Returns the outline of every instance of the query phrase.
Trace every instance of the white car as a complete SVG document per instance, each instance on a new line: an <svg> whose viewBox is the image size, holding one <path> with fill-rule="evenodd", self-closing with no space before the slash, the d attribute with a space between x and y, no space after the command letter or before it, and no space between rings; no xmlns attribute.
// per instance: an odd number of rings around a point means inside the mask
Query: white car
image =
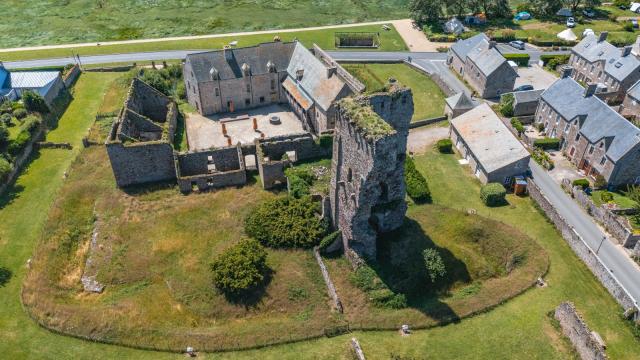
<svg viewBox="0 0 640 360"><path fill-rule="evenodd" d="M569 17L566 22L566 26L570 28L572 28L576 26L576 25L575 21L573 17Z"/></svg>

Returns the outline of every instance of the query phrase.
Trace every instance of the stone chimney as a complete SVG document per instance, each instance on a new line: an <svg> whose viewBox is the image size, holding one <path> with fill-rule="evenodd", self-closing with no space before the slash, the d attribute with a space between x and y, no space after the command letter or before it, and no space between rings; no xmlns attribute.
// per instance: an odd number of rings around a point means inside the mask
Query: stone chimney
<svg viewBox="0 0 640 360"><path fill-rule="evenodd" d="M573 67L569 65L565 65L560 68L560 70L561 78L565 78L570 77L573 71Z"/></svg>
<svg viewBox="0 0 640 360"><path fill-rule="evenodd" d="M490 49L495 48L496 44L496 41L489 41L489 45L488 48Z"/></svg>
<svg viewBox="0 0 640 360"><path fill-rule="evenodd" d="M599 36L598 41L599 42L601 42L606 41L608 34L608 32L606 31L602 31Z"/></svg>
<svg viewBox="0 0 640 360"><path fill-rule="evenodd" d="M337 67L335 66L330 66L328 67L327 68L327 78L331 78L337 71Z"/></svg>
<svg viewBox="0 0 640 360"><path fill-rule="evenodd" d="M584 91L584 97L586 98L591 96L594 95L597 89L597 84L595 83L590 83L592 84L587 84L587 86Z"/></svg>
<svg viewBox="0 0 640 360"><path fill-rule="evenodd" d="M228 61L232 61L233 59L233 54L230 46L228 45L224 45L223 50L225 59Z"/></svg>
<svg viewBox="0 0 640 360"><path fill-rule="evenodd" d="M622 48L622 57L625 57L631 54L632 46L624 46L626 47Z"/></svg>
<svg viewBox="0 0 640 360"><path fill-rule="evenodd" d="M299 69L297 70L296 71L296 79L299 81L301 81L304 75L304 69Z"/></svg>

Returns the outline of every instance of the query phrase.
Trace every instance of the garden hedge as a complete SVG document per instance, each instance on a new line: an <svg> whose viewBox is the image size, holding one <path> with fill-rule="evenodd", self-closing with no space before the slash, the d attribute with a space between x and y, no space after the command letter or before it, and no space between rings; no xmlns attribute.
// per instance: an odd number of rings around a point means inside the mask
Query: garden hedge
<svg viewBox="0 0 640 360"><path fill-rule="evenodd" d="M520 135L524 133L524 127L517 117L515 117L510 120L511 124L516 131L517 131L518 135Z"/></svg>
<svg viewBox="0 0 640 360"><path fill-rule="evenodd" d="M583 189L587 189L590 185L589 181L587 179L583 178L579 179L577 179L572 182L572 185L575 186L579 186Z"/></svg>
<svg viewBox="0 0 640 360"><path fill-rule="evenodd" d="M512 93L502 94L499 105L499 112L505 117L512 117L514 114L513 104L514 100L514 96Z"/></svg>
<svg viewBox="0 0 640 360"><path fill-rule="evenodd" d="M440 153L452 153L452 143L451 139L447 138L436 141L438 142L437 143L437 148Z"/></svg>
<svg viewBox="0 0 640 360"><path fill-rule="evenodd" d="M407 193L412 200L417 203L429 202L431 200L431 196L427 181L421 173L416 169L414 161L411 157L407 157L405 161L405 178Z"/></svg>
<svg viewBox="0 0 640 360"><path fill-rule="evenodd" d="M524 67L528 66L530 58L530 55L525 53L511 53L509 54L503 54L504 58L508 60L513 61L520 66Z"/></svg>
<svg viewBox="0 0 640 360"><path fill-rule="evenodd" d="M560 139L554 138L543 138L541 139L537 139L535 140L533 145L544 150L555 149L553 150L558 150L560 146Z"/></svg>
<svg viewBox="0 0 640 360"><path fill-rule="evenodd" d="M489 183L482 186L480 191L480 195L481 199L485 205L490 206L497 206L502 205L506 203L505 196L506 198L506 190L502 184L498 183Z"/></svg>

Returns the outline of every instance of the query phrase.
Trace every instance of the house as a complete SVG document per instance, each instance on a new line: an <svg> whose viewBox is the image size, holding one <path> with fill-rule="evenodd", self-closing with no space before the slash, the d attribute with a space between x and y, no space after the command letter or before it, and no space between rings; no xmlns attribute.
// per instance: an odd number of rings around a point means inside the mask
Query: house
<svg viewBox="0 0 640 360"><path fill-rule="evenodd" d="M598 96L610 104L622 102L628 89L640 79L640 60L631 54L632 47L628 46L620 49L606 41L607 32L602 32L599 36L588 35L572 49L568 65L574 67L573 78L579 82L599 84Z"/></svg>
<svg viewBox="0 0 640 360"><path fill-rule="evenodd" d="M488 104L484 103L475 108L451 120L450 133L451 140L461 154L468 162L475 176L479 178L482 183L496 182L509 185L513 176L524 175L527 171L530 158L530 154L495 113Z"/></svg>
<svg viewBox="0 0 640 360"><path fill-rule="evenodd" d="M544 90L531 90L529 91L521 91L512 93L514 98L513 105L513 115L517 117L530 116L534 115L537 108L539 100L541 95Z"/></svg>
<svg viewBox="0 0 640 360"><path fill-rule="evenodd" d="M449 119L454 118L465 113L475 107L474 103L463 91L445 99L445 104L444 113Z"/></svg>
<svg viewBox="0 0 640 360"><path fill-rule="evenodd" d="M65 86L59 71L7 71L0 61L0 102L4 99L15 101L21 98L24 91L30 90L42 96L47 104L51 105L60 92Z"/></svg>
<svg viewBox="0 0 640 360"><path fill-rule="evenodd" d="M298 42L281 42L277 41L244 48L230 48L187 55L184 68L184 76L188 101L199 113L206 115L243 110L278 103L288 104L302 121L306 129L314 133L318 133L334 128L337 112L334 102L354 93L342 76L346 72L323 52L323 58L313 53Z"/></svg>
<svg viewBox="0 0 640 360"><path fill-rule="evenodd" d="M444 24L443 28L445 33L453 34L458 35L462 34L464 31L464 26L461 21L456 18L457 17L452 17L451 19Z"/></svg>
<svg viewBox="0 0 640 360"><path fill-rule="evenodd" d="M635 120L640 118L640 81L637 81L627 92L625 98L622 105L621 104L620 113L627 118Z"/></svg>
<svg viewBox="0 0 640 360"><path fill-rule="evenodd" d="M447 64L455 71L477 91L481 98L494 98L513 90L517 76L517 72L495 47L495 42L490 41L486 35L482 33L465 40L460 40L451 47L448 53Z"/></svg>
<svg viewBox="0 0 640 360"><path fill-rule="evenodd" d="M588 176L594 178L598 175L602 175L611 187L615 187L640 182L640 129L620 115L595 95L596 85L592 84L584 88L565 71L560 79L543 92L536 114L535 122L543 125L547 136L561 139L560 147L565 156Z"/></svg>

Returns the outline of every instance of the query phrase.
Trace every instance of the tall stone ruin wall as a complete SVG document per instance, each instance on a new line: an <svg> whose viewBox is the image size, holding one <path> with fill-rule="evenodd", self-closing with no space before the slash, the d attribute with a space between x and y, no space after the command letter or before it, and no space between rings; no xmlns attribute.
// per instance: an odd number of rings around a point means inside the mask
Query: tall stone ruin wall
<svg viewBox="0 0 640 360"><path fill-rule="evenodd" d="M125 144L118 142L106 143L107 151L113 170L117 185L122 187L139 184L164 181L172 181L176 179L176 171L173 154L173 149L170 143L164 142L156 142Z"/></svg>
<svg viewBox="0 0 640 360"><path fill-rule="evenodd" d="M581 316L576 310L575 306L570 302L564 302L555 309L554 318L559 321L564 335L569 338L575 349L583 360L605 360L608 358L603 347L598 338L589 328Z"/></svg>
<svg viewBox="0 0 640 360"><path fill-rule="evenodd" d="M155 122L165 122L167 118L168 107L172 100L149 85L136 78L132 82L128 95L125 101L125 107L137 113L148 117Z"/></svg>
<svg viewBox="0 0 640 360"><path fill-rule="evenodd" d="M241 169L242 153L241 147L236 146L195 152L182 153L177 155L179 174L181 176L187 176L207 174L209 162L209 158L211 158L217 172L221 172Z"/></svg>

